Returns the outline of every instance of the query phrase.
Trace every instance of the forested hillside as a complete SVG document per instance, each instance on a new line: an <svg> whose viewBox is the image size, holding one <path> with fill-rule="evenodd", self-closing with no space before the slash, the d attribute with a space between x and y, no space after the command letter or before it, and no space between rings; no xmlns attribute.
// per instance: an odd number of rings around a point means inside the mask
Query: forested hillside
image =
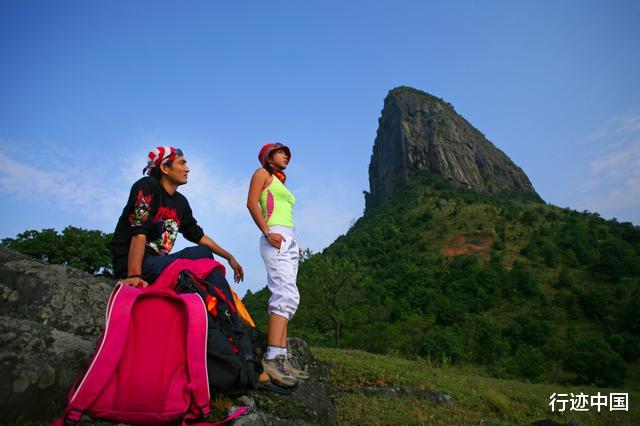
<svg viewBox="0 0 640 426"><path fill-rule="evenodd" d="M597 213L579 212L545 204L537 198L519 194L492 195L452 186L447 181L417 172L406 187L384 205L370 210L322 253L307 255L300 267L298 283L302 301L297 316L292 320L290 334L299 336L316 345L354 348L379 353L395 352L410 357L428 357L437 362L475 364L500 377L517 377L555 382L590 383L601 385L637 384L640 343L640 227L601 218ZM265 326L268 290L245 296L245 301L260 325Z"/></svg>

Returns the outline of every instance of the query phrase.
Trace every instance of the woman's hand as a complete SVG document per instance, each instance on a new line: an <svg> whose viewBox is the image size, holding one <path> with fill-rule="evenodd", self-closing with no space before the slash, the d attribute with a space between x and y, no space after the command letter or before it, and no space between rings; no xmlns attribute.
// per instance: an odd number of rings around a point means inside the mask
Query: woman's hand
<svg viewBox="0 0 640 426"><path fill-rule="evenodd" d="M242 266L237 262L233 256L232 255L228 261L229 263L234 272L234 280L237 284L238 283L244 279L244 275Z"/></svg>
<svg viewBox="0 0 640 426"><path fill-rule="evenodd" d="M277 233L271 233L267 239L268 242L274 247L279 250L281 249L282 243L286 241L286 240L281 234Z"/></svg>
<svg viewBox="0 0 640 426"><path fill-rule="evenodd" d="M132 277L120 280L115 284L120 284L128 286L137 287L141 287L145 288L149 286L149 285L145 280L140 277Z"/></svg>

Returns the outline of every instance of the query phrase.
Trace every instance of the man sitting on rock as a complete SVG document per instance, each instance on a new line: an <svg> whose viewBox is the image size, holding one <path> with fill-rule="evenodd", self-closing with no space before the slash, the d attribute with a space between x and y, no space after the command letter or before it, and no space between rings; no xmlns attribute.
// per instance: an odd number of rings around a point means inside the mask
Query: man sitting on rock
<svg viewBox="0 0 640 426"><path fill-rule="evenodd" d="M187 183L189 170L182 151L176 148L166 146L157 148L149 153L147 165L142 172L147 175L133 184L128 200L118 221L112 240L109 245L113 256L114 275L125 285L146 287L153 282L167 266L177 259L196 259L212 257L212 252L226 259L233 270L235 283L243 280L243 270L232 255L207 236L194 218L187 199L176 190L179 186ZM179 231L186 239L199 245L170 254Z"/></svg>

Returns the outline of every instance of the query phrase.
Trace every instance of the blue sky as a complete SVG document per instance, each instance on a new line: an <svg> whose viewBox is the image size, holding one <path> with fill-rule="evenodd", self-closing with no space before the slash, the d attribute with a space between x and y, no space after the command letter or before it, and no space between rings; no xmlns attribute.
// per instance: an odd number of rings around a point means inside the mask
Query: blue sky
<svg viewBox="0 0 640 426"><path fill-rule="evenodd" d="M134 1L0 1L0 194L2 199L0 239L28 229L58 228L72 225L112 232L132 182L140 177L148 150L160 144L182 147L191 165L190 183L183 188L204 231L235 254L248 273L242 288L259 289L266 283L257 247L258 233L245 208L246 189L261 145L270 139L290 144L293 153L288 183L297 197L296 219L303 246L318 252L347 230L351 221L361 216L364 205L362 191L368 189L367 170L384 97L391 88L405 84L442 97L520 166L546 202L640 223L640 3L631 1L454 1L300 2Z"/></svg>

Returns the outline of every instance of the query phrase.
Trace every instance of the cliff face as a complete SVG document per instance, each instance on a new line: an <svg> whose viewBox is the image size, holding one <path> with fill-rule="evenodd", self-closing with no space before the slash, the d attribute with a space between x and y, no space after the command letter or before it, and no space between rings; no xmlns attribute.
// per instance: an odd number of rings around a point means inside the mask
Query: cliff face
<svg viewBox="0 0 640 426"><path fill-rule="evenodd" d="M405 184L411 179L412 173L423 172L447 179L457 185L484 192L495 194L515 192L530 195L534 198L539 198L525 173L469 123L454 111L451 105L429 94L407 87L399 87L390 91L385 100L369 168L370 193L366 196L366 209L376 207L388 200Z"/></svg>

